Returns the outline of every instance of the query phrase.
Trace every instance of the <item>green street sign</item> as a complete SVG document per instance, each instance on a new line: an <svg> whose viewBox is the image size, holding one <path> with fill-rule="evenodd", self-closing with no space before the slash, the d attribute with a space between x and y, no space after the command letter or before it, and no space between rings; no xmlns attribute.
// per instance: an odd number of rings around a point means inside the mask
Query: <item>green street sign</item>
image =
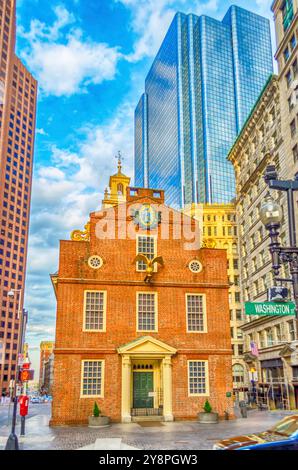
<svg viewBox="0 0 298 470"><path fill-rule="evenodd" d="M245 315L257 315L274 316L278 316L282 315L284 316L291 315L295 315L296 307L294 302L284 302L286 303L280 302L245 302Z"/></svg>

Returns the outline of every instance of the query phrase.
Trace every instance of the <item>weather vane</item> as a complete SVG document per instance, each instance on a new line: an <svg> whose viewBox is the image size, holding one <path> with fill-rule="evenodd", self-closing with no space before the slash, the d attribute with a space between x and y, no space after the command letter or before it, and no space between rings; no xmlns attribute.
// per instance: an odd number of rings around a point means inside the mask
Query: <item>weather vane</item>
<svg viewBox="0 0 298 470"><path fill-rule="evenodd" d="M118 171L120 174L122 167L122 163L124 159L121 154L121 153L120 149L118 152L118 155L114 157L118 160Z"/></svg>

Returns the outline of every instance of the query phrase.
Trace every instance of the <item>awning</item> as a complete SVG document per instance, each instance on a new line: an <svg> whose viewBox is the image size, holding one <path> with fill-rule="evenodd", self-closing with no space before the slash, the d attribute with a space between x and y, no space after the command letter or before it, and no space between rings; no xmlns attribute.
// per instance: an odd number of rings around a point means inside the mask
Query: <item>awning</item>
<svg viewBox="0 0 298 470"><path fill-rule="evenodd" d="M270 360L267 360L261 361L261 368L270 368L283 367L283 364L282 359L274 359Z"/></svg>

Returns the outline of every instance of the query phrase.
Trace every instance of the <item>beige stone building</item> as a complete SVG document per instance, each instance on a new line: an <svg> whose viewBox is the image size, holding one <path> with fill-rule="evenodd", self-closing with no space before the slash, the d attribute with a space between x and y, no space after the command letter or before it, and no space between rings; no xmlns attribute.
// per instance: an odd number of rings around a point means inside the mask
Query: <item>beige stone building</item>
<svg viewBox="0 0 298 470"><path fill-rule="evenodd" d="M275 54L275 58L278 64L280 90L281 96L281 118L282 132L284 139L285 151L288 158L286 164L288 174L292 179L298 170L298 0L276 0L272 5L272 10L274 14L274 18L276 35L277 50ZM298 210L296 210L296 224L298 224ZM298 194L296 194L296 200L298 203Z"/></svg>
<svg viewBox="0 0 298 470"><path fill-rule="evenodd" d="M238 252L238 229L237 225L235 204L205 204L204 205L192 204L191 207L186 208L186 212L198 220L203 228L202 238L204 247L210 248L225 249L227 253L228 262L227 267L230 285L229 294L230 322L231 340L233 354L232 358L233 370L233 388L235 397L241 399L244 397L244 393L248 388L248 375L243 358L244 345L243 332L241 328L244 322L244 319L241 302L240 287L240 262Z"/></svg>
<svg viewBox="0 0 298 470"><path fill-rule="evenodd" d="M239 243L241 278L241 288L243 301L265 301L267 297L267 286L272 284L273 280L271 272L271 259L269 251L269 237L260 219L259 214L262 202L268 193L268 188L263 177L267 165L274 164L281 178L286 178L286 158L284 140L282 136L280 97L278 78L273 75L269 80L252 112L240 133L228 156L234 167L236 179L236 207L239 230ZM287 235L286 217L284 218L280 235L282 242L286 243ZM279 200L282 205L286 204L285 196L277 191L272 191L272 197Z"/></svg>
<svg viewBox="0 0 298 470"><path fill-rule="evenodd" d="M42 341L40 344L40 361L39 382L39 388L42 389L44 385L45 379L45 366L48 361L50 356L52 355L54 351L55 343L52 341Z"/></svg>
<svg viewBox="0 0 298 470"><path fill-rule="evenodd" d="M228 158L234 166L236 178L236 208L239 231L240 281L242 301L267 301L267 288L274 285L269 248L270 238L259 217L262 202L268 193L268 188L263 177L267 164L274 164L280 178L290 178L291 172L282 125L281 97L278 76L272 76L269 80L229 154ZM242 327L245 336L244 357L251 378L254 382L251 387L254 396L257 400L273 407L285 408L298 406L298 397L296 384L298 360L295 344L294 317L264 317L250 316ZM282 244L288 245L287 213L285 211L281 226L280 236ZM285 195L278 191L272 191L271 195L286 209ZM290 277L287 268L282 267L281 277Z"/></svg>

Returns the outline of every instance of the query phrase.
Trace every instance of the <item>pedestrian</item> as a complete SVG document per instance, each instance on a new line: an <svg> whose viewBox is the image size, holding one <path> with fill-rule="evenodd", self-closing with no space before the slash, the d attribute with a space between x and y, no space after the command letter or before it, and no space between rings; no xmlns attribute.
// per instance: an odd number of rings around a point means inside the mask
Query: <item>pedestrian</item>
<svg viewBox="0 0 298 470"><path fill-rule="evenodd" d="M244 400L239 402L240 411L242 418L247 418L247 406L245 401Z"/></svg>

